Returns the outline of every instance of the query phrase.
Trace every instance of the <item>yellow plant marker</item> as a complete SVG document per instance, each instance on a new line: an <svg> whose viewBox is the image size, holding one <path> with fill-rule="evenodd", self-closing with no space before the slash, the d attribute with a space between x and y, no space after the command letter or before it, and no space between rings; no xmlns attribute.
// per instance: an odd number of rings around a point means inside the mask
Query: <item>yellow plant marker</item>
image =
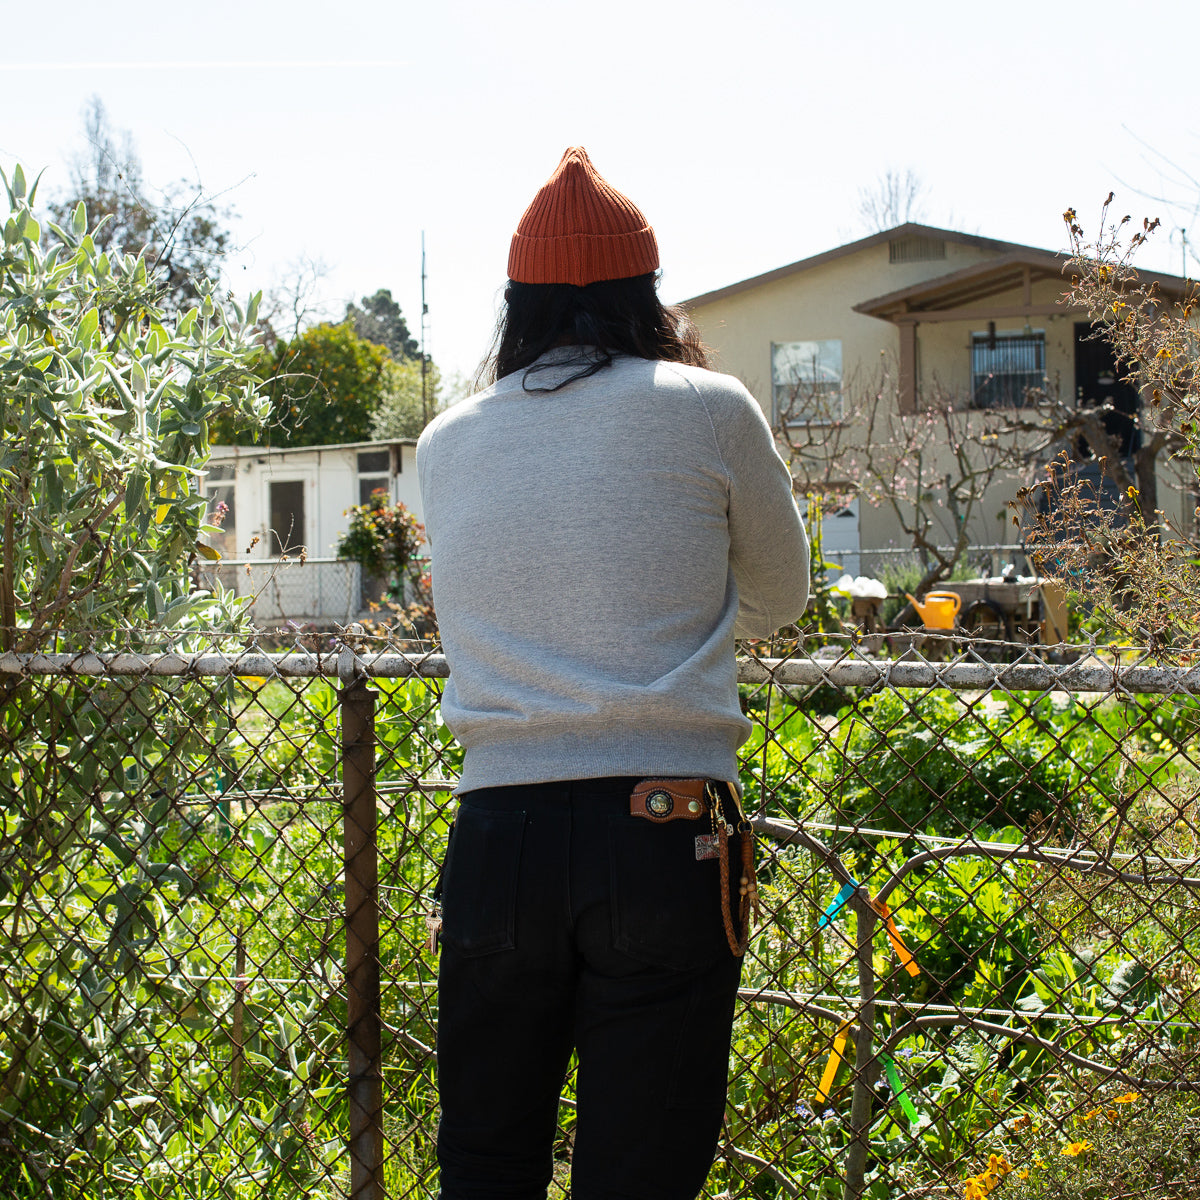
<svg viewBox="0 0 1200 1200"><path fill-rule="evenodd" d="M851 1022L847 1021L840 1025L834 1039L833 1045L818 1088L814 1108L818 1110L826 1103L831 1092L835 1080L838 1067L843 1056Z"/></svg>
<svg viewBox="0 0 1200 1200"><path fill-rule="evenodd" d="M883 921L888 937L897 956L903 968L913 977L920 975L920 969L901 938L890 910L886 902L872 899L871 904Z"/></svg>

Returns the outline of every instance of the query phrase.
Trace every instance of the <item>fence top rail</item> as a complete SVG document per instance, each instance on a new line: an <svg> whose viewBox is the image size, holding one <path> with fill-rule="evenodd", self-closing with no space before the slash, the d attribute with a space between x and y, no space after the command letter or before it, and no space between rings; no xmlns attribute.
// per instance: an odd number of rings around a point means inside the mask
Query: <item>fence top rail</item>
<svg viewBox="0 0 1200 1200"><path fill-rule="evenodd" d="M742 683L810 687L826 684L845 688L975 691L998 690L1067 693L1200 694L1200 665L1192 667L1110 663L1093 656L1071 664L1024 662L1009 664L963 660L929 661L918 656L884 660L870 659L850 654L838 659L739 657L738 680ZM291 650L284 652L168 652L0 653L0 676L25 675L155 677L313 678L347 676L347 650L342 648L327 651ZM444 654L384 652L353 652L352 675L361 677L445 679L450 673Z"/></svg>
<svg viewBox="0 0 1200 1200"><path fill-rule="evenodd" d="M217 568L264 568L268 567L286 569L306 566L323 565L339 565L349 568L359 565L353 560L329 556L319 556L307 555L302 561L298 556L285 559L279 557L241 558L223 557L219 560L203 561L197 564L201 570L211 570Z"/></svg>

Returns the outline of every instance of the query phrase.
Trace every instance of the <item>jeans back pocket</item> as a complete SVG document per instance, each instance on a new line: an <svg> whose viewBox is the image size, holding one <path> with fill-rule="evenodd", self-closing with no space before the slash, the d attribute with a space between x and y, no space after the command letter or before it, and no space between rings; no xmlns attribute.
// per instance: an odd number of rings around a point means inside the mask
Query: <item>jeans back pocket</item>
<svg viewBox="0 0 1200 1200"><path fill-rule="evenodd" d="M719 864L713 858L697 858L695 834L707 832L704 823L683 820L659 825L625 815L611 817L609 832L613 948L640 961L674 970L690 970L710 964L729 952L721 913Z"/></svg>
<svg viewBox="0 0 1200 1200"><path fill-rule="evenodd" d="M464 956L476 956L514 949L518 880L525 821L524 811L490 811L463 804L458 810L444 865L442 904L442 938Z"/></svg>

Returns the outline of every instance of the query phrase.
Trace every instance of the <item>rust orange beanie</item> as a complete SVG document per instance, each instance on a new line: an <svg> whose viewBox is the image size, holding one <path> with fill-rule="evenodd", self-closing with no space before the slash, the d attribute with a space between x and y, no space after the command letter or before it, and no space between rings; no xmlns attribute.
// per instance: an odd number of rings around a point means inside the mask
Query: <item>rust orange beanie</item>
<svg viewBox="0 0 1200 1200"><path fill-rule="evenodd" d="M600 281L632 277L656 270L660 262L654 233L639 209L598 174L583 147L569 147L549 180L543 185L522 217L511 242L507 275L514 281L535 284L564 283L581 286Z"/></svg>

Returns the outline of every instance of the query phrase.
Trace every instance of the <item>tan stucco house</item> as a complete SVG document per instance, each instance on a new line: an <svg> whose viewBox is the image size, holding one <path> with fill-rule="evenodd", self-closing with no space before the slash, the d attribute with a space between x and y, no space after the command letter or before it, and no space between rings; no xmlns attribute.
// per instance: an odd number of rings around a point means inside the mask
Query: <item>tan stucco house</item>
<svg viewBox="0 0 1200 1200"><path fill-rule="evenodd" d="M822 422L821 405L806 413L796 402L798 380L809 397L835 397L857 385L870 386L884 363L896 382L894 403L904 412L937 402L981 410L1028 404L1028 388L1041 388L1078 403L1110 400L1119 414L1136 408L1140 398L1118 376L1106 343L1092 339L1085 313L1060 303L1068 285L1062 255L1043 249L911 222L684 301L707 344L717 352L717 368L743 380L777 430L782 422ZM970 538L978 545L1013 541L1003 510L1018 480L998 481L994 501L982 506ZM885 508L862 509L856 539L864 550L898 545L904 538ZM1179 512L1188 507L1170 479L1162 480L1161 499ZM1181 293L1183 279L1145 272L1168 296Z"/></svg>

